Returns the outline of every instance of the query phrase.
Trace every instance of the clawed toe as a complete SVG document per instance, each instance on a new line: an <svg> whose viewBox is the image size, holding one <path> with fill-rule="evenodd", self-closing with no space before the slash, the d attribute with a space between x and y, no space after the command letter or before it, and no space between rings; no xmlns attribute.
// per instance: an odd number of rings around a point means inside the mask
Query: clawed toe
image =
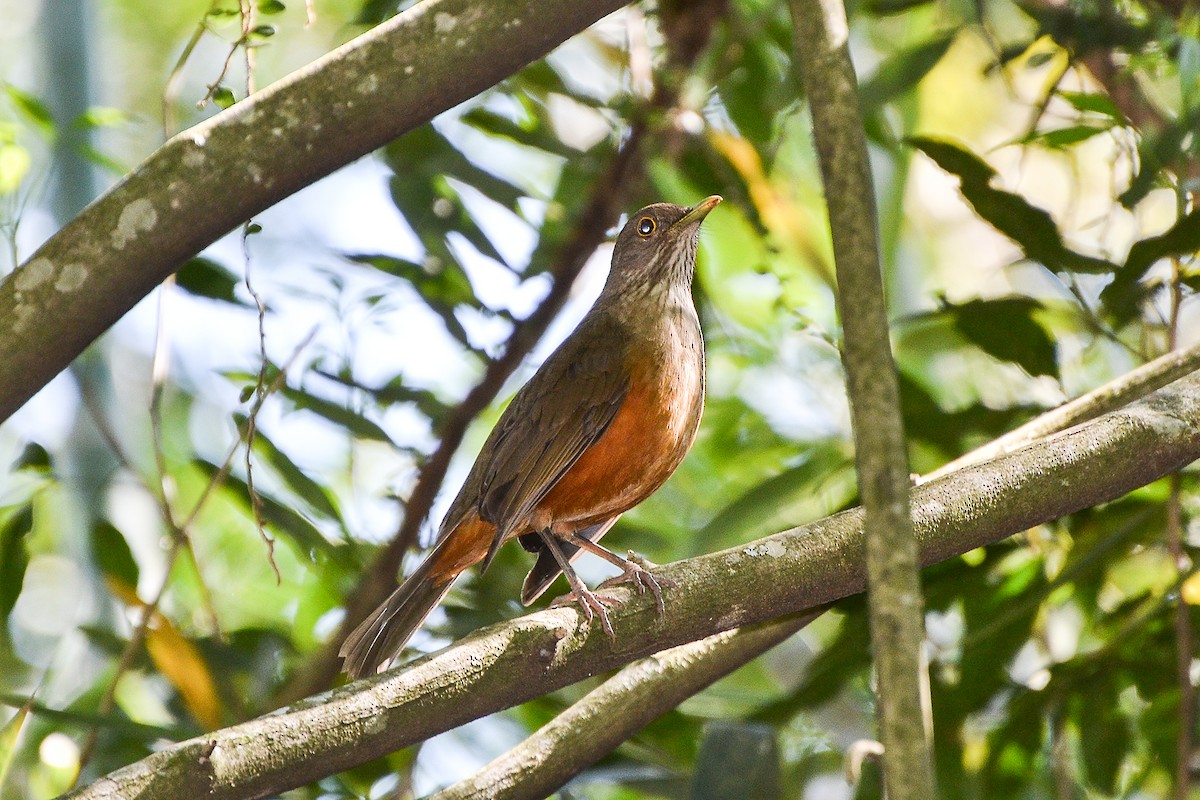
<svg viewBox="0 0 1200 800"><path fill-rule="evenodd" d="M655 576L651 570L657 566L630 550L627 557L629 565L622 575L616 576L605 581L596 588L600 589L630 583L638 594L644 594L648 591L654 596L659 616L665 612L665 608L662 593L664 588L673 588L678 584L668 579Z"/></svg>
<svg viewBox="0 0 1200 800"><path fill-rule="evenodd" d="M551 607L560 607L573 604L578 606L586 621L590 626L594 618L599 617L602 629L609 638L615 640L615 634L607 609L617 604L613 599L599 596L584 587L557 598L551 603Z"/></svg>

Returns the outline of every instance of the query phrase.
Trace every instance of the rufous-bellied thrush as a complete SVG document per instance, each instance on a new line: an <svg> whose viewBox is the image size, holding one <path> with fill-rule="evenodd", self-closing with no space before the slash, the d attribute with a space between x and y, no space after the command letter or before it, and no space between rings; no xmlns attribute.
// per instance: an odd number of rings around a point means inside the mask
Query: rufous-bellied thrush
<svg viewBox="0 0 1200 800"><path fill-rule="evenodd" d="M381 671L398 653L462 571L482 560L485 569L501 545L515 537L538 557L523 586L521 600L527 605L541 595L562 571L587 620L598 615L607 633L612 631L604 602L589 591L570 565L585 550L618 565L639 590L651 590L661 605L661 586L648 569L597 544L621 514L649 497L676 470L695 439L703 409L705 349L691 291L701 221L722 199L712 195L691 208L670 204L649 205L632 216L617 237L609 276L597 301L580 323L514 397L486 441L462 487L443 520L435 548L395 592L349 635L339 652L352 679Z"/></svg>

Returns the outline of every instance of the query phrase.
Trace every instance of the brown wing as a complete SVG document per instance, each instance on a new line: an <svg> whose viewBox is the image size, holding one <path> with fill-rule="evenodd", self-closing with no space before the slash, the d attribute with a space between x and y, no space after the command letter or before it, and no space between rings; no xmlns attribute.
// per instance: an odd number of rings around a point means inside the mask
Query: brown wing
<svg viewBox="0 0 1200 800"><path fill-rule="evenodd" d="M623 327L606 313L590 313L513 399L488 438L465 484L449 510L442 527L443 536L455 528L472 509L483 519L496 525L496 533L484 565L488 564L501 543L524 529L532 512L558 480L609 427L629 390L629 379L626 355L627 337Z"/></svg>

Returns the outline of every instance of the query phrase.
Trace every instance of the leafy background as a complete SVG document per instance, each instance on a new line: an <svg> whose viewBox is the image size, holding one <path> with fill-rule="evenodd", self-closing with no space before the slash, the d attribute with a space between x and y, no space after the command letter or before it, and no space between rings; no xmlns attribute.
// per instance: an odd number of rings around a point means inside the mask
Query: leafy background
<svg viewBox="0 0 1200 800"><path fill-rule="evenodd" d="M709 394L700 440L674 479L617 525L609 539L661 563L732 545L854 505L856 495L827 230L804 104L791 59L792 22L784 2L682 4L662 0L623 10L486 93L274 208L192 261L0 430L0 536L0 794L47 798L142 756L155 746L266 712L288 695L321 645L335 635L347 593L400 525L415 483L460 404L538 306L586 224L585 204L617 160L637 152L619 188L624 209L721 193L727 200L706 222L695 291L708 343ZM1191 209L1200 89L1200 17L1175 3L868 1L851 8L852 38L875 169L884 260L913 472L921 473L1163 352L1197 341L1199 215ZM1196 474L1190 472L925 572L936 763L946 797L1164 797L1176 781L1180 730L1194 729L1195 542ZM245 95L245 51L254 52L254 82L264 86L411 3L341 0L313 4L261 2L245 37L236 5L106 0L64 15L54 5L0 0L0 223L5 271L163 139L163 104L180 128ZM875 797L880 791L872 763L853 787L842 775L844 751L873 732L864 604L852 598L787 643L670 712L564 789L564 797ZM422 795L471 772L587 691L578 685L292 794L297 797ZM465 577L414 644L429 650L484 624L515 615L526 554L508 547L485 578ZM469 429L431 513L436 521L505 400L582 314L604 279L609 245L589 259L559 315ZM170 355L161 381L151 375L155 346ZM585 578L603 578L604 566L584 563Z"/></svg>

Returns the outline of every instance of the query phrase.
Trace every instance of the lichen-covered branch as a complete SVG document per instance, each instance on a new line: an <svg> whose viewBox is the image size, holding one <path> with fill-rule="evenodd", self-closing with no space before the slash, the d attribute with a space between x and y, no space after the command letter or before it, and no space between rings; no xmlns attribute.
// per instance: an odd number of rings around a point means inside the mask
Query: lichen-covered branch
<svg viewBox="0 0 1200 800"><path fill-rule="evenodd" d="M254 214L488 88L628 1L616 0L582 3L565 0L514 0L504 3L480 3L469 0L425 0L286 78L175 137L57 233L0 285L0 423L8 417L128 310L186 260Z"/></svg>
<svg viewBox="0 0 1200 800"><path fill-rule="evenodd" d="M430 796L427 800L539 800L551 794L662 714L792 635L822 612L797 615L719 634L660 652L627 666L509 752L490 762L474 775Z"/></svg>
<svg viewBox="0 0 1200 800"><path fill-rule="evenodd" d="M738 547L658 568L661 575L679 584L668 593L665 613L657 615L654 600L615 590L627 602L611 614L617 639L583 626L575 608L549 609L482 630L452 646L400 668L307 700L276 713L169 747L69 795L73 798L254 798L278 793L375 758L457 726L664 649L739 627L816 607L863 590L865 578L862 514L856 509ZM1115 498L1170 473L1200 457L1200 376L1191 375L1136 403L1002 457L915 488L912 498L912 519L923 565L944 560L1036 525Z"/></svg>

